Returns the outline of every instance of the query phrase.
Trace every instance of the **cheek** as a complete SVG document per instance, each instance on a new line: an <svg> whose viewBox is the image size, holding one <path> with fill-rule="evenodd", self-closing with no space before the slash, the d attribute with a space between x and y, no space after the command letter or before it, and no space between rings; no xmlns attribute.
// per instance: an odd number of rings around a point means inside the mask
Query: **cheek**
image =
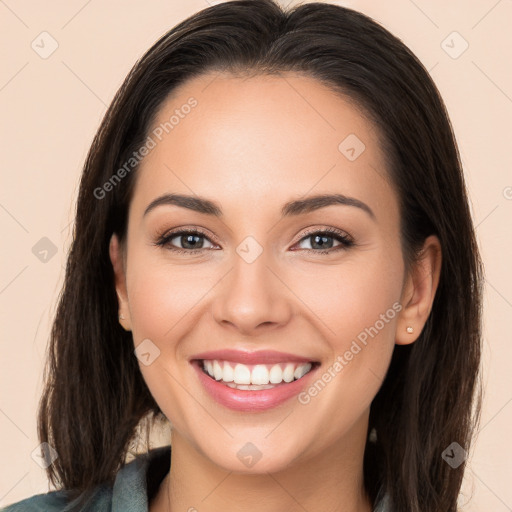
<svg viewBox="0 0 512 512"><path fill-rule="evenodd" d="M300 277L296 275L293 279L294 285L294 292L309 308L311 320L318 324L333 348L343 350L347 342L377 323L380 330L387 336L394 331L394 324L401 294L403 277L403 263L399 252L388 257L381 257L377 253L364 258L358 256L352 257L336 267L319 265L314 271L302 271ZM292 279L292 271L287 279Z"/></svg>
<svg viewBox="0 0 512 512"><path fill-rule="evenodd" d="M169 341L176 338L176 333L181 330L178 326L187 324L189 316L193 313L194 307L201 303L201 298L205 296L215 283L211 271L201 273L200 267L192 265L187 267L180 265L172 265L159 262L140 260L139 264L134 257L132 271L128 274L127 282L134 340L137 340L137 335L158 339L167 338Z"/></svg>
<svg viewBox="0 0 512 512"><path fill-rule="evenodd" d="M303 402L316 401L316 407L322 407L320 403L338 403L335 414L355 417L369 406L380 386L388 368L395 344L396 321L402 308L400 303L403 275L403 265L400 251L393 255L389 253L389 257L368 257L363 264L356 258L339 267L339 271L333 272L333 268L318 268L313 275L297 281L294 291L308 305L310 322L314 322L321 333L331 358L314 387L306 392ZM314 399L318 395L323 395L321 400ZM337 428L334 424L325 430Z"/></svg>
<svg viewBox="0 0 512 512"><path fill-rule="evenodd" d="M128 269L127 282L134 347L149 339L156 348L150 345L157 357L148 365L139 364L140 370L147 385L160 408L178 430L187 432L191 427L184 423L191 406L189 393L184 393L182 384L189 376L189 364L180 352L188 336L194 333L194 327L197 323L203 301L218 279L209 273L199 271L199 267L162 263L143 255L140 259L134 254L130 261L132 266Z"/></svg>

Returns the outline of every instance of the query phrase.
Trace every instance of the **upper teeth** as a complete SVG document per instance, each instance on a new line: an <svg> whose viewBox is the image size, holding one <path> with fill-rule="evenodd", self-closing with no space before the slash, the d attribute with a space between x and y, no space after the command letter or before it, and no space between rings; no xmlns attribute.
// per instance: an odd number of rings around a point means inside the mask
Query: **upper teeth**
<svg viewBox="0 0 512 512"><path fill-rule="evenodd" d="M288 383L295 379L299 379L309 372L312 366L311 363L282 363L271 365L260 364L254 365L247 365L243 364L217 360L203 360L203 367L211 377L224 382L233 382L237 384L253 384L257 385L278 384L283 381Z"/></svg>

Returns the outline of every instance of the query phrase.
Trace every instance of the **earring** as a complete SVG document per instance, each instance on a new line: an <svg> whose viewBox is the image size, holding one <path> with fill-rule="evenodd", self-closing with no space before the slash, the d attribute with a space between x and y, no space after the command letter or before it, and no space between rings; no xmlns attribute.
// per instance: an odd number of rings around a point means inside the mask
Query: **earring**
<svg viewBox="0 0 512 512"><path fill-rule="evenodd" d="M413 333L413 327L409 326L407 326L406 329L407 333Z"/></svg>
<svg viewBox="0 0 512 512"><path fill-rule="evenodd" d="M124 320L125 318L123 314L119 314L119 320Z"/></svg>

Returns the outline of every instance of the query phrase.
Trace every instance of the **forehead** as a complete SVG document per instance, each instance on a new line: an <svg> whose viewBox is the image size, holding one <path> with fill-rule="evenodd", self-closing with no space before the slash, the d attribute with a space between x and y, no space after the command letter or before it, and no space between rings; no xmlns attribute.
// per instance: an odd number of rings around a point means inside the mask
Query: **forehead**
<svg viewBox="0 0 512 512"><path fill-rule="evenodd" d="M380 200L393 193L388 182L377 130L351 100L341 96L311 77L289 73L269 76L236 77L228 74L209 73L185 82L163 103L156 116L148 135L152 138L154 146L142 162L138 172L134 201L149 201L159 194L170 192L181 192L215 198L219 203L235 208L248 205L267 206L269 197L284 198L276 206L289 199L311 193L330 193L334 191L357 196L363 200L380 194Z"/></svg>

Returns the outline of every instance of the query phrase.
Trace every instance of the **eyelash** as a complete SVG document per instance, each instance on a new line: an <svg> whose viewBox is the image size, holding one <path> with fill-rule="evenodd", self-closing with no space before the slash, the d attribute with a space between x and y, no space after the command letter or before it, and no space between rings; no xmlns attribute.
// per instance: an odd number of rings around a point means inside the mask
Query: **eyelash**
<svg viewBox="0 0 512 512"><path fill-rule="evenodd" d="M334 228L326 228L321 230L317 229L305 232L297 243L299 243L305 239L313 236L314 235L326 235L337 240L342 243L340 245L326 250L304 249L298 249L317 254L328 254L339 250L346 249L355 245L354 241L342 231ZM189 230L180 230L164 234L157 241L154 245L161 247L166 247L173 252L181 254L197 254L206 250L210 250L209 248L191 249L180 249L169 244L170 240L181 235L198 235L206 238L212 243L206 233L198 229L191 229Z"/></svg>

